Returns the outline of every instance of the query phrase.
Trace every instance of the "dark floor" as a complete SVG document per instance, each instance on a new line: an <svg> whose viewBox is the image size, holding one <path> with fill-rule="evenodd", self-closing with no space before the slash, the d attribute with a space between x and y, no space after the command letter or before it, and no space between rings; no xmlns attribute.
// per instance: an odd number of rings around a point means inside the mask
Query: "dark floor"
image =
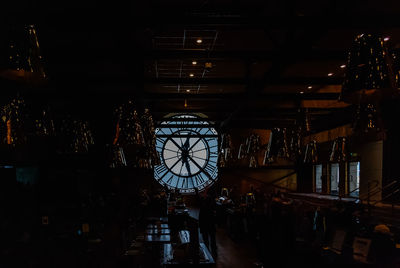
<svg viewBox="0 0 400 268"><path fill-rule="evenodd" d="M256 255L257 251L254 245L248 241L244 241L237 242L233 241L224 228L217 228L216 241L217 242L218 256L215 261L216 261L216 268L249 268L258 267L254 264L258 262ZM198 211L196 208L192 208L188 211L190 215L195 218L198 218ZM200 241L203 242L201 235L200 237Z"/></svg>
<svg viewBox="0 0 400 268"><path fill-rule="evenodd" d="M232 268L236 267L241 268L249 268L258 267L254 264L257 262L256 253L257 252L255 248L251 243L244 241L239 242L235 242L229 237L224 229L218 227L217 232L217 237L218 257L216 260L216 268Z"/></svg>

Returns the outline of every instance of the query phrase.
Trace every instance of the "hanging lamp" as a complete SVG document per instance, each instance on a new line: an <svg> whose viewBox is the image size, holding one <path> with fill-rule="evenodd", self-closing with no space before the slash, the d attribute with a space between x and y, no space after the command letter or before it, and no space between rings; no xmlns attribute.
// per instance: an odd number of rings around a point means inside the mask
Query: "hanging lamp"
<svg viewBox="0 0 400 268"><path fill-rule="evenodd" d="M398 93L395 81L395 77L393 69L392 58L389 54L383 38L370 34L361 34L356 37L348 54L348 60L346 66L345 76L340 99L346 102L355 104L364 103L376 103L383 99L392 97Z"/></svg>
<svg viewBox="0 0 400 268"><path fill-rule="evenodd" d="M43 58L41 54L36 27L33 25L28 25L21 27L14 27L10 32L8 49L3 56L3 62L0 67L0 77L10 80L20 81L25 83L34 84L41 84L45 82L47 77L44 68Z"/></svg>

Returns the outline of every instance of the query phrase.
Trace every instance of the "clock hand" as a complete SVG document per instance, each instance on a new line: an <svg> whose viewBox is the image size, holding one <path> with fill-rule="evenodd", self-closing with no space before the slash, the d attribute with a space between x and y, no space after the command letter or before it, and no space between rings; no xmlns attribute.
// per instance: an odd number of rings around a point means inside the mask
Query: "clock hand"
<svg viewBox="0 0 400 268"><path fill-rule="evenodd" d="M169 139L176 145L179 150L180 150L184 149L180 146L182 145L179 145L173 138Z"/></svg>
<svg viewBox="0 0 400 268"><path fill-rule="evenodd" d="M188 136L183 146L183 150L184 149L188 150L189 148L189 138Z"/></svg>
<svg viewBox="0 0 400 268"><path fill-rule="evenodd" d="M188 158L186 158L185 161L185 165L188 172L189 177L191 175L191 171L189 161L188 163Z"/></svg>

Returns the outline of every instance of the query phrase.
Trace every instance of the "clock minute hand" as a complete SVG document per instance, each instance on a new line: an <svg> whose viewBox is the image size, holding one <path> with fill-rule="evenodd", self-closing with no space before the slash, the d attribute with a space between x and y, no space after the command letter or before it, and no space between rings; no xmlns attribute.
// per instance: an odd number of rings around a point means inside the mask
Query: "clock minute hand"
<svg viewBox="0 0 400 268"><path fill-rule="evenodd" d="M186 169L187 169L189 177L191 175L191 171L189 161L188 163L188 158L186 158L184 162L185 162Z"/></svg>
<svg viewBox="0 0 400 268"><path fill-rule="evenodd" d="M185 142L183 146L183 149L188 150L189 150L189 145L190 147L189 141L189 137L187 137Z"/></svg>

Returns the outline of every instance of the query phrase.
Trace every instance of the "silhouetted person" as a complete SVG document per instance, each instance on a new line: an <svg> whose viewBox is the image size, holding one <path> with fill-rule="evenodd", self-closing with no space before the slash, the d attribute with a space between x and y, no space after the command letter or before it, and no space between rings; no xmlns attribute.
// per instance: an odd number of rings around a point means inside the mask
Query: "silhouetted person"
<svg viewBox="0 0 400 268"><path fill-rule="evenodd" d="M199 224L200 231L202 235L205 244L215 258L217 256L216 235L216 221L215 216L216 210L215 199L209 191L205 198L203 197L200 198Z"/></svg>

